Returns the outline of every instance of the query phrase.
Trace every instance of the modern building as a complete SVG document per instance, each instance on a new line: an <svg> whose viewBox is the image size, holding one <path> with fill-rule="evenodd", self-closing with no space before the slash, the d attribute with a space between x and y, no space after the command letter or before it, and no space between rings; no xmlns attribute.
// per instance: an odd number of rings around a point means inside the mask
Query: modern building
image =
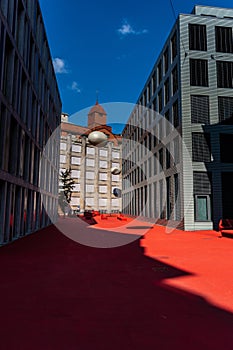
<svg viewBox="0 0 233 350"><path fill-rule="evenodd" d="M59 138L54 145L53 160L45 158L43 165L46 177L40 175L40 159L45 145L50 136L60 123L61 107L61 102L41 12L38 0L0 0L0 7L0 244L4 244L35 231L50 224L51 220L44 208L43 201L45 201L50 209L50 215L54 216L57 212L57 197L56 193L58 184L59 156ZM42 199L41 188L43 188L43 200Z"/></svg>
<svg viewBox="0 0 233 350"><path fill-rule="evenodd" d="M120 194L122 185L122 174L113 174L111 170L113 168L121 169L122 148L121 143L122 139L120 135L113 134L111 127L107 125L107 115L103 107L97 102L90 110L88 114L88 126L86 127L73 124L68 122L68 115L62 114L61 133L60 156L60 170L63 171L67 169L71 169L71 176L75 182L74 188L72 192L71 205L71 209L83 212L86 210L97 210L108 213L121 211L121 197L114 194ZM89 142L88 135L94 131L99 131L107 135L107 141L105 145L95 146Z"/></svg>
<svg viewBox="0 0 233 350"><path fill-rule="evenodd" d="M185 230L215 229L221 217L233 218L233 129L232 125L233 107L233 9L202 6L195 6L191 14L180 14L167 39L138 99L137 104L130 116L123 133L123 211L128 214L144 217L166 225L177 226Z"/></svg>

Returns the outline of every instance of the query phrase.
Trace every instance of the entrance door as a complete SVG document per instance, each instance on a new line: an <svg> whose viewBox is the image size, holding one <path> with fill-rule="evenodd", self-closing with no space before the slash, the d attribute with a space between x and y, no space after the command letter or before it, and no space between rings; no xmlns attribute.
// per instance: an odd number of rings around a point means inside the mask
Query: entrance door
<svg viewBox="0 0 233 350"><path fill-rule="evenodd" d="M233 172L223 172L222 175L222 202L223 218L233 218Z"/></svg>

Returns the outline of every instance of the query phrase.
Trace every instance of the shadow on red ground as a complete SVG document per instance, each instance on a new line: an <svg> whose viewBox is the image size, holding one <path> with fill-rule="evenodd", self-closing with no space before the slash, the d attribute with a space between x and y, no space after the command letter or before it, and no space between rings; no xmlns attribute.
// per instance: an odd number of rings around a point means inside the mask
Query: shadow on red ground
<svg viewBox="0 0 233 350"><path fill-rule="evenodd" d="M55 227L50 227L0 249L1 285L0 348L12 350L45 349L91 350L166 349L220 349L229 350L233 348L233 314L215 307L199 296L176 288L166 288L161 285L161 280L190 274L158 260L144 256L138 240L125 246L109 249L99 249L83 246L70 240L59 232Z"/></svg>

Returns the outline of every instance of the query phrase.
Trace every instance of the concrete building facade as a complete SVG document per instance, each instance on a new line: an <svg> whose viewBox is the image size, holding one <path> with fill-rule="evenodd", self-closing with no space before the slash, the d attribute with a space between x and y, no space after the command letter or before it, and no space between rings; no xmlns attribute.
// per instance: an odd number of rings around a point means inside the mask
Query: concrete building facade
<svg viewBox="0 0 233 350"><path fill-rule="evenodd" d="M53 159L46 157L43 164L46 177L40 175L40 159L45 145L50 136L60 123L61 103L50 52L39 4L37 0L0 0L0 7L0 244L5 244L48 225L51 221L44 208L43 201L45 201L50 209L50 215L54 217L57 212L57 196L59 161L59 138L55 141ZM43 200L42 197L41 188L43 188Z"/></svg>
<svg viewBox="0 0 233 350"><path fill-rule="evenodd" d="M85 127L73 124L68 122L68 116L63 114L62 118L61 129L60 158L60 170L71 169L71 176L75 182L71 200L71 209L83 212L86 210L96 210L109 213L122 211L121 198L114 195L114 189L121 190L122 184L122 174L112 174L110 169L114 168L121 169L122 164L121 161L122 155L121 136L112 133L112 128L106 125L107 119L107 114L101 105L97 102L91 109L88 114L88 126ZM99 131L104 133L108 137L107 142L103 147L92 145L88 139L88 135L94 131Z"/></svg>
<svg viewBox="0 0 233 350"><path fill-rule="evenodd" d="M179 227L185 230L215 229L221 217L233 217L233 158L227 150L233 146L232 118L233 114L233 9L228 9L204 6L195 6L191 14L180 14L163 48L141 93L134 109L123 132L123 207L127 214L143 216L161 223ZM138 145L144 146L143 159L139 155L140 150ZM142 169L142 176L139 176L138 168Z"/></svg>

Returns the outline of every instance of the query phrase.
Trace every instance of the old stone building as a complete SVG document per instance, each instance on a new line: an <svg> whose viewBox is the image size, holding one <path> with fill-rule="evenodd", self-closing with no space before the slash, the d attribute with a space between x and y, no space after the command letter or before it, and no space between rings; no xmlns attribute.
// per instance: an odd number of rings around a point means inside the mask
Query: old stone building
<svg viewBox="0 0 233 350"><path fill-rule="evenodd" d="M122 184L121 174L113 174L111 170L113 168L121 169L122 164L121 157L122 153L121 142L121 136L113 133L111 127L106 124L107 120L107 114L98 101L91 109L88 114L88 126L85 127L69 123L67 114L62 114L60 153L60 170L71 169L71 175L75 182L71 202L71 208L82 212L85 210L99 210L103 212L116 212L121 211L121 198L114 195L117 189L121 190L121 182ZM99 131L107 135L107 143L101 146L94 146L88 139L89 134L94 131Z"/></svg>

